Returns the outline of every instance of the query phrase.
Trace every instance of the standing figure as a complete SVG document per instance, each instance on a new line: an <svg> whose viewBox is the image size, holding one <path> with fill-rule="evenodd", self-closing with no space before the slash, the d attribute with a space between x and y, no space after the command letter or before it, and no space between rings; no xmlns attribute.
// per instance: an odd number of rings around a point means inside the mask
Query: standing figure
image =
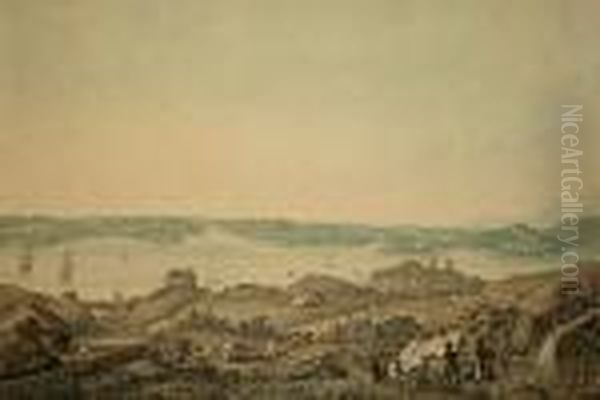
<svg viewBox="0 0 600 400"><path fill-rule="evenodd" d="M458 357L458 352L451 341L449 341L445 344L444 357L444 370L445 380L447 384L451 385L455 385L460 384L460 379Z"/></svg>
<svg viewBox="0 0 600 400"><path fill-rule="evenodd" d="M489 347L486 342L484 338L479 338L477 341L476 350L476 354L480 379L483 381L491 381L495 379L495 354L494 350Z"/></svg>

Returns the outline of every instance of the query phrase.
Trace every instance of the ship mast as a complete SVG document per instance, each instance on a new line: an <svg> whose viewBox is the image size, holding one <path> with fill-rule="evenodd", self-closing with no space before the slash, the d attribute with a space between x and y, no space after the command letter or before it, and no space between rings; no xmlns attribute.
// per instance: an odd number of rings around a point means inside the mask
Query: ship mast
<svg viewBox="0 0 600 400"><path fill-rule="evenodd" d="M75 271L75 265L72 253L68 249L63 252L63 257L62 264L59 277L60 283L67 286L72 285Z"/></svg>
<svg viewBox="0 0 600 400"><path fill-rule="evenodd" d="M34 258L33 251L31 246L26 246L24 251L19 260L18 267L18 272L21 277L28 277L32 274L34 267Z"/></svg>

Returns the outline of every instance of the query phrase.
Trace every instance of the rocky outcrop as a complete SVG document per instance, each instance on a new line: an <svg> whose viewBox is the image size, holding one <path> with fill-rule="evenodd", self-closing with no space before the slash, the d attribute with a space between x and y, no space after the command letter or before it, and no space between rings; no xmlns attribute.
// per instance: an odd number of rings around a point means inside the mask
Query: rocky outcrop
<svg viewBox="0 0 600 400"><path fill-rule="evenodd" d="M372 287L380 291L393 293L403 295L410 297L425 297L435 295L450 295L473 294L479 292L483 285L480 279L473 277L467 276L453 268L450 263L446 268L428 267L422 265L418 260L407 261L400 265L374 272L370 282Z"/></svg>
<svg viewBox="0 0 600 400"><path fill-rule="evenodd" d="M317 307L322 305L341 304L354 301L360 298L364 298L374 293L373 290L356 285L343 279L331 276L318 274L310 274L297 281L288 287L288 291L292 294L293 298L292 302L294 306L301 307Z"/></svg>

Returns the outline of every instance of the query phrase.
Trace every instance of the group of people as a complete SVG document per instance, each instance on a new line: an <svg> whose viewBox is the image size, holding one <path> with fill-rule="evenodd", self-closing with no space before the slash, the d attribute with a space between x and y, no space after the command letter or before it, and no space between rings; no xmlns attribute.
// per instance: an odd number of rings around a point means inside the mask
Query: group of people
<svg viewBox="0 0 600 400"><path fill-rule="evenodd" d="M475 342L475 349L461 348L450 342L446 343L443 359L444 383L451 385L458 385L468 381L475 382L487 382L496 380L507 368L506 357L500 353L483 338L478 338Z"/></svg>
<svg viewBox="0 0 600 400"><path fill-rule="evenodd" d="M412 359L405 356L395 357L385 364L387 368L383 368L377 363L373 363L373 375L376 380L412 380L416 382L434 384L440 384L455 386L470 382L490 382L498 379L508 368L506 355L483 338L475 339L472 345L468 345L461 337L456 340L448 340L442 343L437 350L426 353L419 354L415 351Z"/></svg>

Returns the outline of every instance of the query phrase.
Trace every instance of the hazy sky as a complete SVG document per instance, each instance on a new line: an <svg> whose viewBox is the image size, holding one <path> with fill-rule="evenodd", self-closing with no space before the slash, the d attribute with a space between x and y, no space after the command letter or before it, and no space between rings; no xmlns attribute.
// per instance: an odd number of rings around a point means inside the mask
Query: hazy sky
<svg viewBox="0 0 600 400"><path fill-rule="evenodd" d="M598 148L600 89L600 2L593 0L432 1L414 0L178 0L0 0L0 211L190 212L210 216L287 217L389 223L417 222L451 224L545 218L556 209L559 189L560 103L583 102L587 156ZM589 198L600 192L600 184L589 171L600 169L600 162L588 156L585 180Z"/></svg>

